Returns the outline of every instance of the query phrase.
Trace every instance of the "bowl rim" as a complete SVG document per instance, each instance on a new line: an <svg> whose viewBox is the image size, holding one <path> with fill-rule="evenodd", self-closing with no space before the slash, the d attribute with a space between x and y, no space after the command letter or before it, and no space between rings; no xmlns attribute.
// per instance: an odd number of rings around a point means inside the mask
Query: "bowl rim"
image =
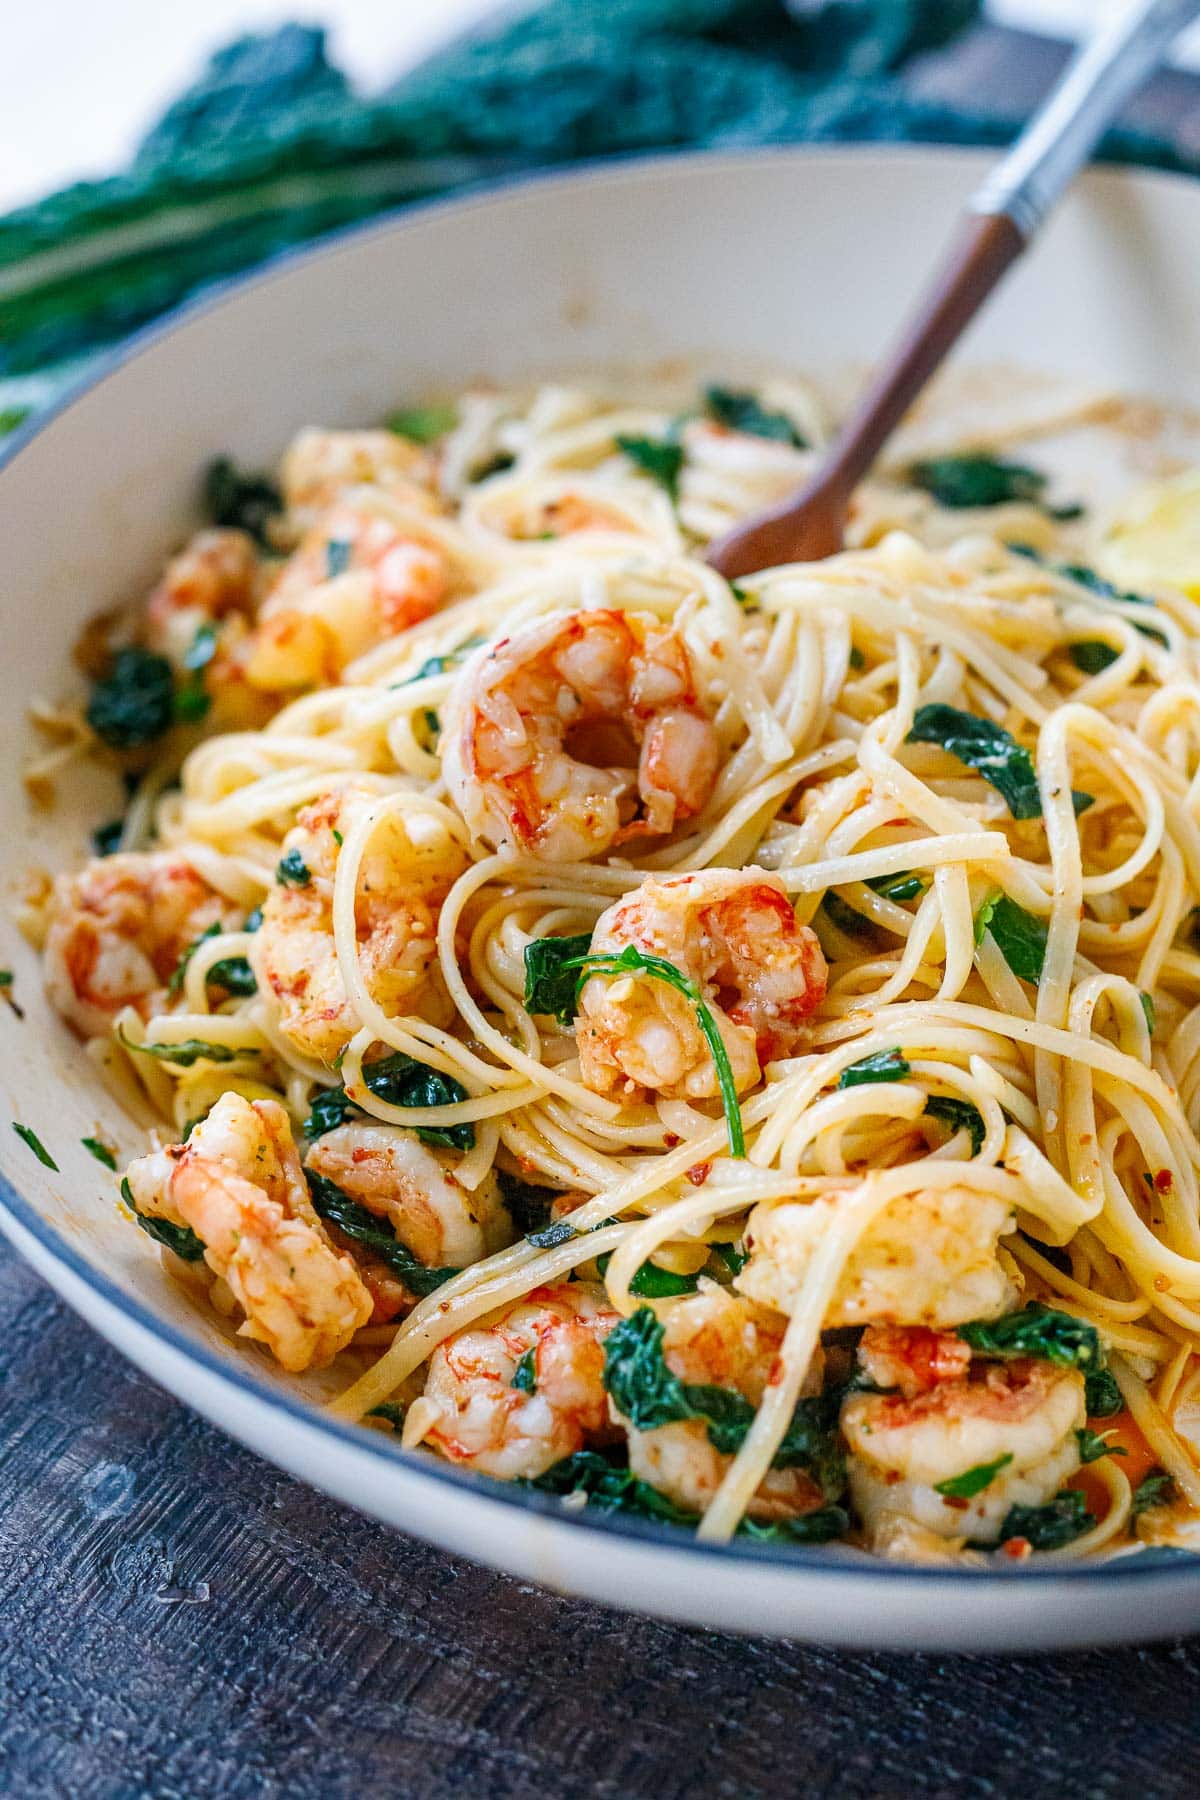
<svg viewBox="0 0 1200 1800"><path fill-rule="evenodd" d="M488 1508L532 1514L575 1534L587 1532L599 1542L616 1538L709 1562L715 1558L770 1566L784 1573L842 1576L850 1580L985 1591L1015 1581L1042 1589L1047 1583L1200 1581L1200 1556L1181 1549L1153 1549L1103 1560L963 1569L891 1563L845 1546L699 1541L689 1528L593 1508L567 1512L560 1497L490 1478L402 1447L380 1433L340 1419L320 1404L292 1394L256 1372L251 1358L236 1362L199 1343L96 1267L0 1171L0 1229L7 1218L35 1240L49 1261L64 1269L105 1304L184 1359L197 1363L216 1383L277 1415L373 1458L382 1470L400 1465L406 1476L450 1486ZM882 161L890 165L955 161L967 168L988 166L996 153L986 148L915 141L899 145L869 141L843 144L795 144L622 154L482 179L446 195L398 205L271 256L247 271L220 278L94 356L49 403L16 428L0 446L0 480L8 466L64 414L145 352L197 319L326 255L440 215L465 213L527 190L669 175L682 168L741 168L767 162ZM1193 187L1196 178L1177 172L1118 165L1092 165L1081 179L1089 185ZM182 1405L201 1408L167 1388ZM113 1347L141 1369L124 1347ZM253 1444L252 1453L276 1460Z"/></svg>

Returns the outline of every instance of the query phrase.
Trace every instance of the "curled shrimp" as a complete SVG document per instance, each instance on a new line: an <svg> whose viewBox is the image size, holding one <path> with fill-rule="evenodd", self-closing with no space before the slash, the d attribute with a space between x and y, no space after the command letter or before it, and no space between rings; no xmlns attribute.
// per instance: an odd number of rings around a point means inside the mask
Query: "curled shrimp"
<svg viewBox="0 0 1200 1800"><path fill-rule="evenodd" d="M426 505L435 465L429 454L403 436L386 430L332 431L308 427L292 441L281 466L281 489L289 514L307 529L319 513L336 501L347 488L368 484Z"/></svg>
<svg viewBox="0 0 1200 1800"><path fill-rule="evenodd" d="M698 984L721 1033L739 1093L755 1085L767 1060L794 1053L802 1041L805 1022L824 997L827 966L814 932L798 923L779 879L753 867L742 871L716 869L661 879L651 878L600 916L592 936L592 954L618 953L630 945L673 964ZM706 1098L718 1094L717 1075L691 999L660 981L635 974L591 977L582 989L576 1029L583 1081L597 1092L646 1089L671 1097Z"/></svg>
<svg viewBox="0 0 1200 1800"><path fill-rule="evenodd" d="M297 883L277 882L264 902L262 924L250 953L259 987L276 1009L280 1030L303 1054L331 1065L360 1024L347 996L333 935L332 886L342 843L361 813L379 797L365 785L351 781L305 807L283 842L283 868L290 858L307 879ZM355 908L359 960L370 995L390 1015L421 1010L436 1022L449 1018L449 1004L436 969L437 909L466 863L460 847L439 821L420 811L405 820L393 811L380 820L360 865Z"/></svg>
<svg viewBox="0 0 1200 1800"><path fill-rule="evenodd" d="M707 1282L700 1293L679 1300L663 1313L663 1354L670 1371L684 1382L732 1389L757 1407L769 1380L783 1340L784 1321ZM712 1446L704 1420L684 1420L647 1430L636 1430L622 1419L628 1431L630 1470L686 1511L703 1512L711 1501L732 1459ZM801 1468L770 1470L747 1509L751 1517L766 1519L793 1517L822 1507L825 1496L818 1484ZM818 1356L807 1377L805 1393L820 1391L822 1364Z"/></svg>
<svg viewBox="0 0 1200 1800"><path fill-rule="evenodd" d="M684 640L651 615L599 609L545 618L484 650L462 673L446 722L442 768L451 794L473 833L497 847L506 843L553 862L592 857L633 836L666 834L702 809L712 790L720 758L718 735L698 692L696 675Z"/></svg>
<svg viewBox="0 0 1200 1800"><path fill-rule="evenodd" d="M259 564L253 540L243 530L215 529L198 532L178 555L172 558L148 602L145 631L146 645L181 668L199 630L235 614L249 615L254 611L259 577Z"/></svg>
<svg viewBox="0 0 1200 1800"><path fill-rule="evenodd" d="M467 1189L456 1177L457 1156L453 1151L427 1148L408 1130L383 1123L351 1123L336 1128L318 1139L306 1157L307 1166L387 1222L416 1259L428 1268L462 1268L511 1242L512 1232L495 1174L489 1173L475 1189ZM369 1265L360 1258L363 1276L374 1297L376 1321L387 1320L412 1307L414 1297L384 1265Z"/></svg>
<svg viewBox="0 0 1200 1800"><path fill-rule="evenodd" d="M942 1537L995 1543L1011 1506L1040 1506L1052 1498L1081 1465L1076 1433L1086 1418L1084 1381L1079 1372L1034 1360L972 1364L969 1372L911 1390L895 1394L853 1393L842 1406L841 1425L852 1454L849 1465L851 1494L870 1538L884 1532L897 1515ZM921 1371L924 1349L910 1351L897 1343L898 1332L883 1346L868 1347L866 1366L882 1353L894 1367L899 1362ZM974 1495L939 1493L937 1484L991 1468L992 1472Z"/></svg>
<svg viewBox="0 0 1200 1800"><path fill-rule="evenodd" d="M438 549L403 533L384 517L344 500L319 517L290 558L261 608L258 624L243 658L245 679L255 688L272 691L335 683L348 663L379 643L429 616L441 605L446 593L446 565Z"/></svg>
<svg viewBox="0 0 1200 1800"><path fill-rule="evenodd" d="M189 1226L204 1243L206 1263L227 1285L246 1316L238 1334L265 1344L283 1368L293 1373L330 1362L371 1316L373 1302L351 1258L335 1251L312 1207L284 1108L273 1100L250 1101L227 1092L185 1142L136 1160L126 1174L137 1210Z"/></svg>
<svg viewBox="0 0 1200 1800"><path fill-rule="evenodd" d="M118 854L89 861L79 873L60 876L54 886L45 946L44 970L47 993L60 1014L85 1035L103 1034L121 1008L132 1004L145 1018L166 1003L165 988L185 951L213 922L232 927L240 918L238 911L209 886L186 858L173 852Z"/></svg>
<svg viewBox="0 0 1200 1800"><path fill-rule="evenodd" d="M581 1281L536 1289L487 1328L469 1328L440 1344L431 1357L422 1405L424 1439L448 1459L504 1480L536 1478L557 1462L607 1433L607 1397L603 1383L605 1335L620 1321L601 1287ZM523 1385L513 1385L520 1364Z"/></svg>
<svg viewBox="0 0 1200 1800"><path fill-rule="evenodd" d="M922 1190L896 1198L879 1214L851 1253L823 1322L828 1328L872 1323L949 1328L973 1318L992 1318L1012 1309L1017 1291L999 1252L999 1239L1016 1228L1010 1208L992 1194L960 1186ZM820 1198L808 1203L763 1203L752 1213L745 1236L751 1258L737 1278L738 1289L787 1314L791 1311L810 1262L836 1212L837 1199Z"/></svg>

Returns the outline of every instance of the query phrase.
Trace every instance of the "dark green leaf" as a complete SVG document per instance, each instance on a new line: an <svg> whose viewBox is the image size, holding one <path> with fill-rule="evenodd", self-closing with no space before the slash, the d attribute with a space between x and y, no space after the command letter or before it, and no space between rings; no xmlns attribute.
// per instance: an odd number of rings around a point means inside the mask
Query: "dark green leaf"
<svg viewBox="0 0 1200 1800"><path fill-rule="evenodd" d="M1153 995L1141 990L1139 997L1148 1030L1152 1035L1156 1025L1156 1008Z"/></svg>
<svg viewBox="0 0 1200 1800"><path fill-rule="evenodd" d="M91 835L91 842L96 855L102 857L116 853L119 849L124 827L124 819L120 817L109 821L96 828Z"/></svg>
<svg viewBox="0 0 1200 1800"><path fill-rule="evenodd" d="M579 1451L557 1463L542 1475L520 1484L540 1491L561 1496L579 1492L586 1493L591 1505L603 1512L619 1512L692 1527L698 1522L698 1516L681 1509L647 1483L634 1476L628 1469L593 1451Z"/></svg>
<svg viewBox="0 0 1200 1800"><path fill-rule="evenodd" d="M905 1080L911 1072L910 1064L899 1049L892 1049L874 1053L852 1064L843 1071L837 1084L839 1090L870 1084Z"/></svg>
<svg viewBox="0 0 1200 1800"><path fill-rule="evenodd" d="M551 937L536 939L527 944L524 952L525 974L524 1004L531 1013L554 1016L565 1026L576 1016L580 966L591 946L591 932L562 938Z"/></svg>
<svg viewBox="0 0 1200 1800"><path fill-rule="evenodd" d="M117 750L140 748L158 739L169 729L174 717L174 691L171 667L167 660L136 645L116 651L109 674L94 685L87 709L87 722L104 743Z"/></svg>
<svg viewBox="0 0 1200 1800"><path fill-rule="evenodd" d="M850 670L860 671L865 665L865 655L857 646L852 646L849 652L848 663Z"/></svg>
<svg viewBox="0 0 1200 1800"><path fill-rule="evenodd" d="M698 1284L698 1275L679 1275L662 1268L651 1261L645 1261L637 1271L630 1283L629 1292L642 1298L651 1299L667 1298L696 1292ZM608 1266L611 1261L612 1252L606 1252L596 1259L597 1270L602 1280L606 1277Z"/></svg>
<svg viewBox="0 0 1200 1800"><path fill-rule="evenodd" d="M303 1126L304 1133L311 1141L346 1123L347 1119L360 1116L344 1087L319 1088L310 1100L310 1110Z"/></svg>
<svg viewBox="0 0 1200 1800"><path fill-rule="evenodd" d="M834 890L828 890L822 899L822 907L831 924L844 935L853 938L872 938L876 936L877 928L874 921L858 911Z"/></svg>
<svg viewBox="0 0 1200 1800"><path fill-rule="evenodd" d="M673 501L678 497L679 480L684 461L684 450L681 444L670 439L657 439L619 434L615 440L620 450L634 462L637 467L663 487Z"/></svg>
<svg viewBox="0 0 1200 1800"><path fill-rule="evenodd" d="M315 1210L320 1218L384 1263L414 1296L425 1297L459 1272L456 1267L430 1268L421 1263L397 1237L386 1221L371 1212L330 1180L307 1167L304 1171Z"/></svg>
<svg viewBox="0 0 1200 1800"><path fill-rule="evenodd" d="M0 988L11 989L14 980L13 971L9 969L0 969Z"/></svg>
<svg viewBox="0 0 1200 1800"><path fill-rule="evenodd" d="M1006 963L1019 978L1035 983L1040 980L1048 938L1048 927L1045 922L1028 913L1007 895L1000 893L986 901L975 918L975 940L981 943L984 932L990 932Z"/></svg>
<svg viewBox="0 0 1200 1800"><path fill-rule="evenodd" d="M205 494L208 510L216 526L244 530L264 547L270 547L268 526L271 519L283 510L282 496L274 483L265 474L242 472L230 458L220 456L209 464L205 477Z"/></svg>
<svg viewBox="0 0 1200 1800"><path fill-rule="evenodd" d="M994 721L942 703L934 703L918 708L906 742L937 745L976 771L1002 794L1015 820L1041 817L1042 805L1031 754L1005 728Z"/></svg>
<svg viewBox="0 0 1200 1800"><path fill-rule="evenodd" d="M1014 502L1041 504L1047 483L1047 477L1031 467L978 454L950 455L918 461L907 471L911 483L928 493L944 507L955 509L987 507Z"/></svg>
<svg viewBox="0 0 1200 1800"><path fill-rule="evenodd" d="M57 1164L32 1128L17 1122L13 1122L13 1130L25 1143L44 1166L54 1172L60 1172Z"/></svg>
<svg viewBox="0 0 1200 1800"><path fill-rule="evenodd" d="M1124 1409L1123 1396L1112 1374L1106 1369L1088 1370L1085 1377L1085 1400L1087 1415L1092 1418L1105 1418L1114 1416Z"/></svg>
<svg viewBox="0 0 1200 1800"><path fill-rule="evenodd" d="M537 1387L536 1359L537 1355L536 1347L530 1347L520 1358L516 1365L510 1385L514 1389L532 1395Z"/></svg>
<svg viewBox="0 0 1200 1800"><path fill-rule="evenodd" d="M959 1475L934 1484L935 1492L947 1498L972 1499L985 1490L998 1473L1014 1461L1012 1453L1004 1453L993 1461L975 1466Z"/></svg>
<svg viewBox="0 0 1200 1800"><path fill-rule="evenodd" d="M172 719L178 723L195 723L206 716L211 706L211 698L198 678L193 678L175 690L172 706Z"/></svg>
<svg viewBox="0 0 1200 1800"><path fill-rule="evenodd" d="M1152 1508L1169 1503L1175 1496L1175 1485L1172 1477L1160 1468L1151 1471L1135 1489L1132 1497L1131 1514L1135 1517Z"/></svg>
<svg viewBox="0 0 1200 1800"><path fill-rule="evenodd" d="M423 446L434 442L455 428L458 418L457 407L449 403L402 409L392 414L387 421L387 428L395 433Z"/></svg>
<svg viewBox="0 0 1200 1800"><path fill-rule="evenodd" d="M1085 1495L1079 1490L1065 1489L1054 1500L1040 1507L1012 1506L1001 1525L1000 1543L1016 1538L1024 1539L1036 1550L1048 1550L1062 1547L1092 1528L1097 1521L1087 1508Z"/></svg>
<svg viewBox="0 0 1200 1800"><path fill-rule="evenodd" d="M225 989L232 997L244 997L257 993L257 983L248 960L242 955L219 960L209 969L206 979L207 984Z"/></svg>
<svg viewBox="0 0 1200 1800"><path fill-rule="evenodd" d="M764 1522L744 1517L738 1528L737 1536L756 1541L801 1544L823 1544L842 1538L848 1533L850 1526L849 1516L841 1506L828 1505L799 1516Z"/></svg>
<svg viewBox="0 0 1200 1800"><path fill-rule="evenodd" d="M497 1167L495 1171L503 1202L518 1235L525 1236L545 1228L557 1191L525 1181L519 1176Z"/></svg>
<svg viewBox="0 0 1200 1800"><path fill-rule="evenodd" d="M554 1248L575 1238L578 1234L575 1227L566 1219L561 1219L550 1224L544 1228L528 1234L527 1241L536 1248L545 1249Z"/></svg>
<svg viewBox="0 0 1200 1800"><path fill-rule="evenodd" d="M111 1171L115 1171L117 1166L116 1158L110 1147L102 1141L94 1137L85 1137L80 1141L94 1158Z"/></svg>
<svg viewBox="0 0 1200 1800"><path fill-rule="evenodd" d="M1105 1360L1103 1347L1097 1329L1070 1314L1032 1302L1022 1310L997 1319L972 1321L958 1327L958 1336L979 1354L1009 1358L1031 1357L1043 1359L1064 1367L1076 1368L1086 1373L1103 1369Z"/></svg>
<svg viewBox="0 0 1200 1800"><path fill-rule="evenodd" d="M311 884L312 875L299 849L293 848L282 857L277 865L275 875L277 882L285 886L302 887Z"/></svg>
<svg viewBox="0 0 1200 1800"><path fill-rule="evenodd" d="M753 392L733 390L717 384L707 386L704 394L705 410L713 420L729 429L802 448L807 448L807 440L784 412L765 410Z"/></svg>
<svg viewBox="0 0 1200 1800"><path fill-rule="evenodd" d="M349 540L329 539L326 543L325 555L326 561L326 577L331 580L337 578L349 569L353 552L353 545Z"/></svg>
<svg viewBox="0 0 1200 1800"><path fill-rule="evenodd" d="M242 929L248 933L255 933L261 929L263 918L262 908L260 906L254 908L246 917Z"/></svg>
<svg viewBox="0 0 1200 1800"><path fill-rule="evenodd" d="M397 1402L385 1401L370 1409L364 1417L371 1418L379 1418L390 1424L397 1431L402 1429L406 1409L403 1404Z"/></svg>
<svg viewBox="0 0 1200 1800"><path fill-rule="evenodd" d="M950 1096L931 1096L926 1103L923 1116L933 1117L946 1126L950 1135L964 1128L970 1132L972 1155L978 1155L986 1135L984 1123L981 1113L973 1104Z"/></svg>
<svg viewBox="0 0 1200 1800"><path fill-rule="evenodd" d="M505 473L515 465L516 458L510 452L498 451L483 463L471 469L468 477L471 482L478 484L497 474Z"/></svg>
<svg viewBox="0 0 1200 1800"><path fill-rule="evenodd" d="M882 896L896 903L902 903L917 897L923 892L926 884L921 876L911 873L899 873L892 875L871 879L865 884Z"/></svg>
<svg viewBox="0 0 1200 1800"><path fill-rule="evenodd" d="M1085 1427L1076 1429L1075 1433L1082 1464L1087 1465L1109 1455L1126 1456L1128 1451L1123 1447L1111 1444L1102 1436Z"/></svg>
<svg viewBox="0 0 1200 1800"><path fill-rule="evenodd" d="M411 1108L457 1104L467 1098L466 1090L456 1081L398 1051L382 1059L362 1065L363 1082L372 1094L389 1105ZM313 1097L303 1130L311 1140L351 1120L365 1116L342 1087L319 1090ZM447 1126L417 1125L410 1127L421 1141L434 1146L468 1150L475 1144L475 1129L469 1121Z"/></svg>
<svg viewBox="0 0 1200 1800"><path fill-rule="evenodd" d="M182 657L183 667L194 673L198 673L210 664L216 654L217 642L215 627L210 623L205 623L198 628Z"/></svg>
<svg viewBox="0 0 1200 1800"><path fill-rule="evenodd" d="M120 1190L122 1198L141 1229L157 1242L187 1262L198 1262L203 1258L205 1247L203 1241L191 1228L154 1215L143 1213L136 1206L127 1178L122 1180Z"/></svg>
<svg viewBox="0 0 1200 1800"><path fill-rule="evenodd" d="M169 980L167 990L168 995L174 997L182 988L188 967L199 946L207 940L222 933L224 926L217 920L211 923L183 952Z"/></svg>
<svg viewBox="0 0 1200 1800"><path fill-rule="evenodd" d="M413 675L403 685L422 679L447 672L461 665L472 650L479 647L485 640L479 636L471 636L450 651L427 658Z"/></svg>
<svg viewBox="0 0 1200 1800"><path fill-rule="evenodd" d="M0 408L0 436L6 435L12 432L30 416L32 410L31 406L15 405Z"/></svg>
<svg viewBox="0 0 1200 1800"><path fill-rule="evenodd" d="M734 1277L740 1273L749 1259L749 1254L740 1244L726 1243L713 1243L710 1247L710 1255L721 1262L730 1277Z"/></svg>
<svg viewBox="0 0 1200 1800"><path fill-rule="evenodd" d="M1069 648L1069 655L1075 667L1085 675L1093 676L1103 672L1118 660L1119 652L1110 645L1100 640L1085 640L1072 643Z"/></svg>
<svg viewBox="0 0 1200 1800"><path fill-rule="evenodd" d="M177 1043L134 1043L117 1033L121 1042L131 1051L152 1056L187 1068L202 1060L220 1064L232 1062L242 1057L258 1056L259 1051L253 1047L232 1046L195 1039L184 1039Z"/></svg>

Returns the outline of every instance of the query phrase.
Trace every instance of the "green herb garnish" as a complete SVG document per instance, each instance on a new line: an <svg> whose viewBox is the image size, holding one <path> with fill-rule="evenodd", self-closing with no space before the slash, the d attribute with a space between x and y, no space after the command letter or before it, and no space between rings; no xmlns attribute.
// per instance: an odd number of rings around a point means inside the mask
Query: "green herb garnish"
<svg viewBox="0 0 1200 1800"><path fill-rule="evenodd" d="M714 421L732 430L801 448L807 448L807 440L800 432L789 416L782 412L765 409L753 392L733 390L714 383L705 389L704 402L706 412Z"/></svg>
<svg viewBox="0 0 1200 1800"><path fill-rule="evenodd" d="M1153 995L1145 991L1140 991L1139 998L1148 1031L1153 1035L1156 1025L1156 1007Z"/></svg>
<svg viewBox="0 0 1200 1800"><path fill-rule="evenodd" d="M923 892L926 884L922 877L913 873L905 872L888 876L878 877L868 880L866 885L882 896L896 903L901 903L917 897Z"/></svg>
<svg viewBox="0 0 1200 1800"><path fill-rule="evenodd" d="M287 886L300 887L311 885L312 874L299 849L293 848L282 857L276 867L275 876L277 883Z"/></svg>
<svg viewBox="0 0 1200 1800"><path fill-rule="evenodd" d="M1078 670L1088 676L1095 676L1110 667L1118 660L1119 652L1101 640L1085 640L1072 643L1069 647L1070 660Z"/></svg>
<svg viewBox="0 0 1200 1800"><path fill-rule="evenodd" d="M47 1168L54 1172L60 1172L57 1164L32 1128L14 1121L13 1130L32 1151L39 1161Z"/></svg>
<svg viewBox="0 0 1200 1800"><path fill-rule="evenodd" d="M424 406L398 410L387 419L387 429L420 445L428 445L454 429L458 421L457 407L451 404L432 404Z"/></svg>
<svg viewBox="0 0 1200 1800"><path fill-rule="evenodd" d="M1127 1452L1124 1447L1110 1444L1105 1437L1094 1432L1090 1428L1084 1427L1075 1429L1075 1435L1079 1449L1082 1465L1087 1465L1109 1455L1125 1456Z"/></svg>
<svg viewBox="0 0 1200 1800"><path fill-rule="evenodd" d="M110 1147L101 1140L94 1137L85 1137L80 1140L82 1144L96 1160L111 1171L115 1171L117 1167L116 1157Z"/></svg>
<svg viewBox="0 0 1200 1800"><path fill-rule="evenodd" d="M1105 1418L1114 1416L1124 1410L1124 1399L1114 1377L1108 1369L1093 1369L1085 1374L1085 1403L1088 1416L1094 1418Z"/></svg>
<svg viewBox="0 0 1200 1800"><path fill-rule="evenodd" d="M1134 1490L1131 1506L1131 1514L1135 1518L1151 1508L1169 1503L1174 1497L1175 1485L1172 1477L1162 1468L1151 1471Z"/></svg>
<svg viewBox="0 0 1200 1800"><path fill-rule="evenodd" d="M1031 467L977 453L945 456L917 461L908 470L908 481L932 496L940 505L952 509L987 507L1016 502L1042 505L1048 477Z"/></svg>
<svg viewBox="0 0 1200 1800"><path fill-rule="evenodd" d="M978 1108L972 1103L949 1096L931 1096L927 1100L923 1115L934 1118L944 1125L951 1136L961 1129L969 1130L973 1155L978 1155L986 1134L983 1118Z"/></svg>
<svg viewBox="0 0 1200 1800"><path fill-rule="evenodd" d="M311 1168L305 1168L304 1173L315 1209L319 1217L383 1262L413 1294L423 1298L460 1272L454 1267L430 1268L421 1263L397 1237L386 1221L371 1212L334 1183Z"/></svg>
<svg viewBox="0 0 1200 1800"><path fill-rule="evenodd" d="M731 1157L741 1159L745 1154L744 1134L737 1091L727 1051L714 1018L697 983L671 963L629 944L618 954L587 954L583 936L533 940L525 949L526 982L524 1003L531 1012L555 1014L566 1025L577 1013L579 991L588 978L640 973L669 985L691 1001L696 1010L697 1022L713 1059L724 1112ZM574 976L574 991L569 993L567 977Z"/></svg>
<svg viewBox="0 0 1200 1800"><path fill-rule="evenodd" d="M118 1031L118 1039L128 1051L151 1056L187 1068L202 1060L218 1064L230 1063L242 1057L257 1057L260 1053L257 1048L246 1046L233 1046L196 1039L184 1039L177 1043L135 1043Z"/></svg>
<svg viewBox="0 0 1200 1800"><path fill-rule="evenodd" d="M629 1285L629 1292L645 1299L659 1299L694 1293L698 1285L698 1275L679 1275L661 1267L648 1259L636 1272ZM613 1252L606 1252L596 1259L597 1270L602 1280L606 1277Z"/></svg>
<svg viewBox="0 0 1200 1800"><path fill-rule="evenodd" d="M911 1066L899 1049L891 1049L874 1053L850 1065L841 1073L837 1085L838 1091L862 1085L903 1080L911 1074Z"/></svg>
<svg viewBox="0 0 1200 1800"><path fill-rule="evenodd" d="M215 525L244 530L263 547L270 547L268 529L270 520L283 510L282 496L274 483L264 475L241 471L229 457L219 457L209 464L205 477L205 496L208 509Z"/></svg>
<svg viewBox="0 0 1200 1800"><path fill-rule="evenodd" d="M615 441L620 450L633 461L638 468L665 489L673 502L678 498L679 481L684 461L684 449L680 443L669 438L657 439L641 436L618 434Z"/></svg>
<svg viewBox="0 0 1200 1800"><path fill-rule="evenodd" d="M516 1365L510 1384L512 1388L527 1394L533 1394L537 1387L536 1358L537 1354L536 1347L530 1347L520 1358Z"/></svg>
<svg viewBox="0 0 1200 1800"><path fill-rule="evenodd" d="M1014 1461L1012 1453L1005 1453L993 1461L972 1467L960 1475L934 1484L935 1491L944 1497L968 1500L975 1497L986 1489L998 1473Z"/></svg>
<svg viewBox="0 0 1200 1800"><path fill-rule="evenodd" d="M1010 969L1020 978L1035 984L1040 981L1048 938L1048 927L1045 922L1028 913L1007 895L998 892L984 901L974 919L975 942L980 944L985 933L990 933Z"/></svg>
<svg viewBox="0 0 1200 1800"><path fill-rule="evenodd" d="M127 1178L123 1178L120 1187L121 1197L134 1216L136 1222L150 1237L186 1262L197 1262L203 1258L205 1247L200 1237L187 1225L176 1224L162 1217L141 1212L137 1207Z"/></svg>

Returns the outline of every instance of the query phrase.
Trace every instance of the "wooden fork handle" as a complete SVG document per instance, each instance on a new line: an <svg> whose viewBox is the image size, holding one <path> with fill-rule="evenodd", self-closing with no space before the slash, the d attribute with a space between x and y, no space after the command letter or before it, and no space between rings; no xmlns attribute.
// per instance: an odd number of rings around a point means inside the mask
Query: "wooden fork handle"
<svg viewBox="0 0 1200 1800"><path fill-rule="evenodd" d="M820 484L829 498L840 496L845 502L878 457L881 448L991 292L1026 247L1027 237L1006 213L982 214L968 213L934 285L885 363L879 368L847 420L821 472Z"/></svg>

